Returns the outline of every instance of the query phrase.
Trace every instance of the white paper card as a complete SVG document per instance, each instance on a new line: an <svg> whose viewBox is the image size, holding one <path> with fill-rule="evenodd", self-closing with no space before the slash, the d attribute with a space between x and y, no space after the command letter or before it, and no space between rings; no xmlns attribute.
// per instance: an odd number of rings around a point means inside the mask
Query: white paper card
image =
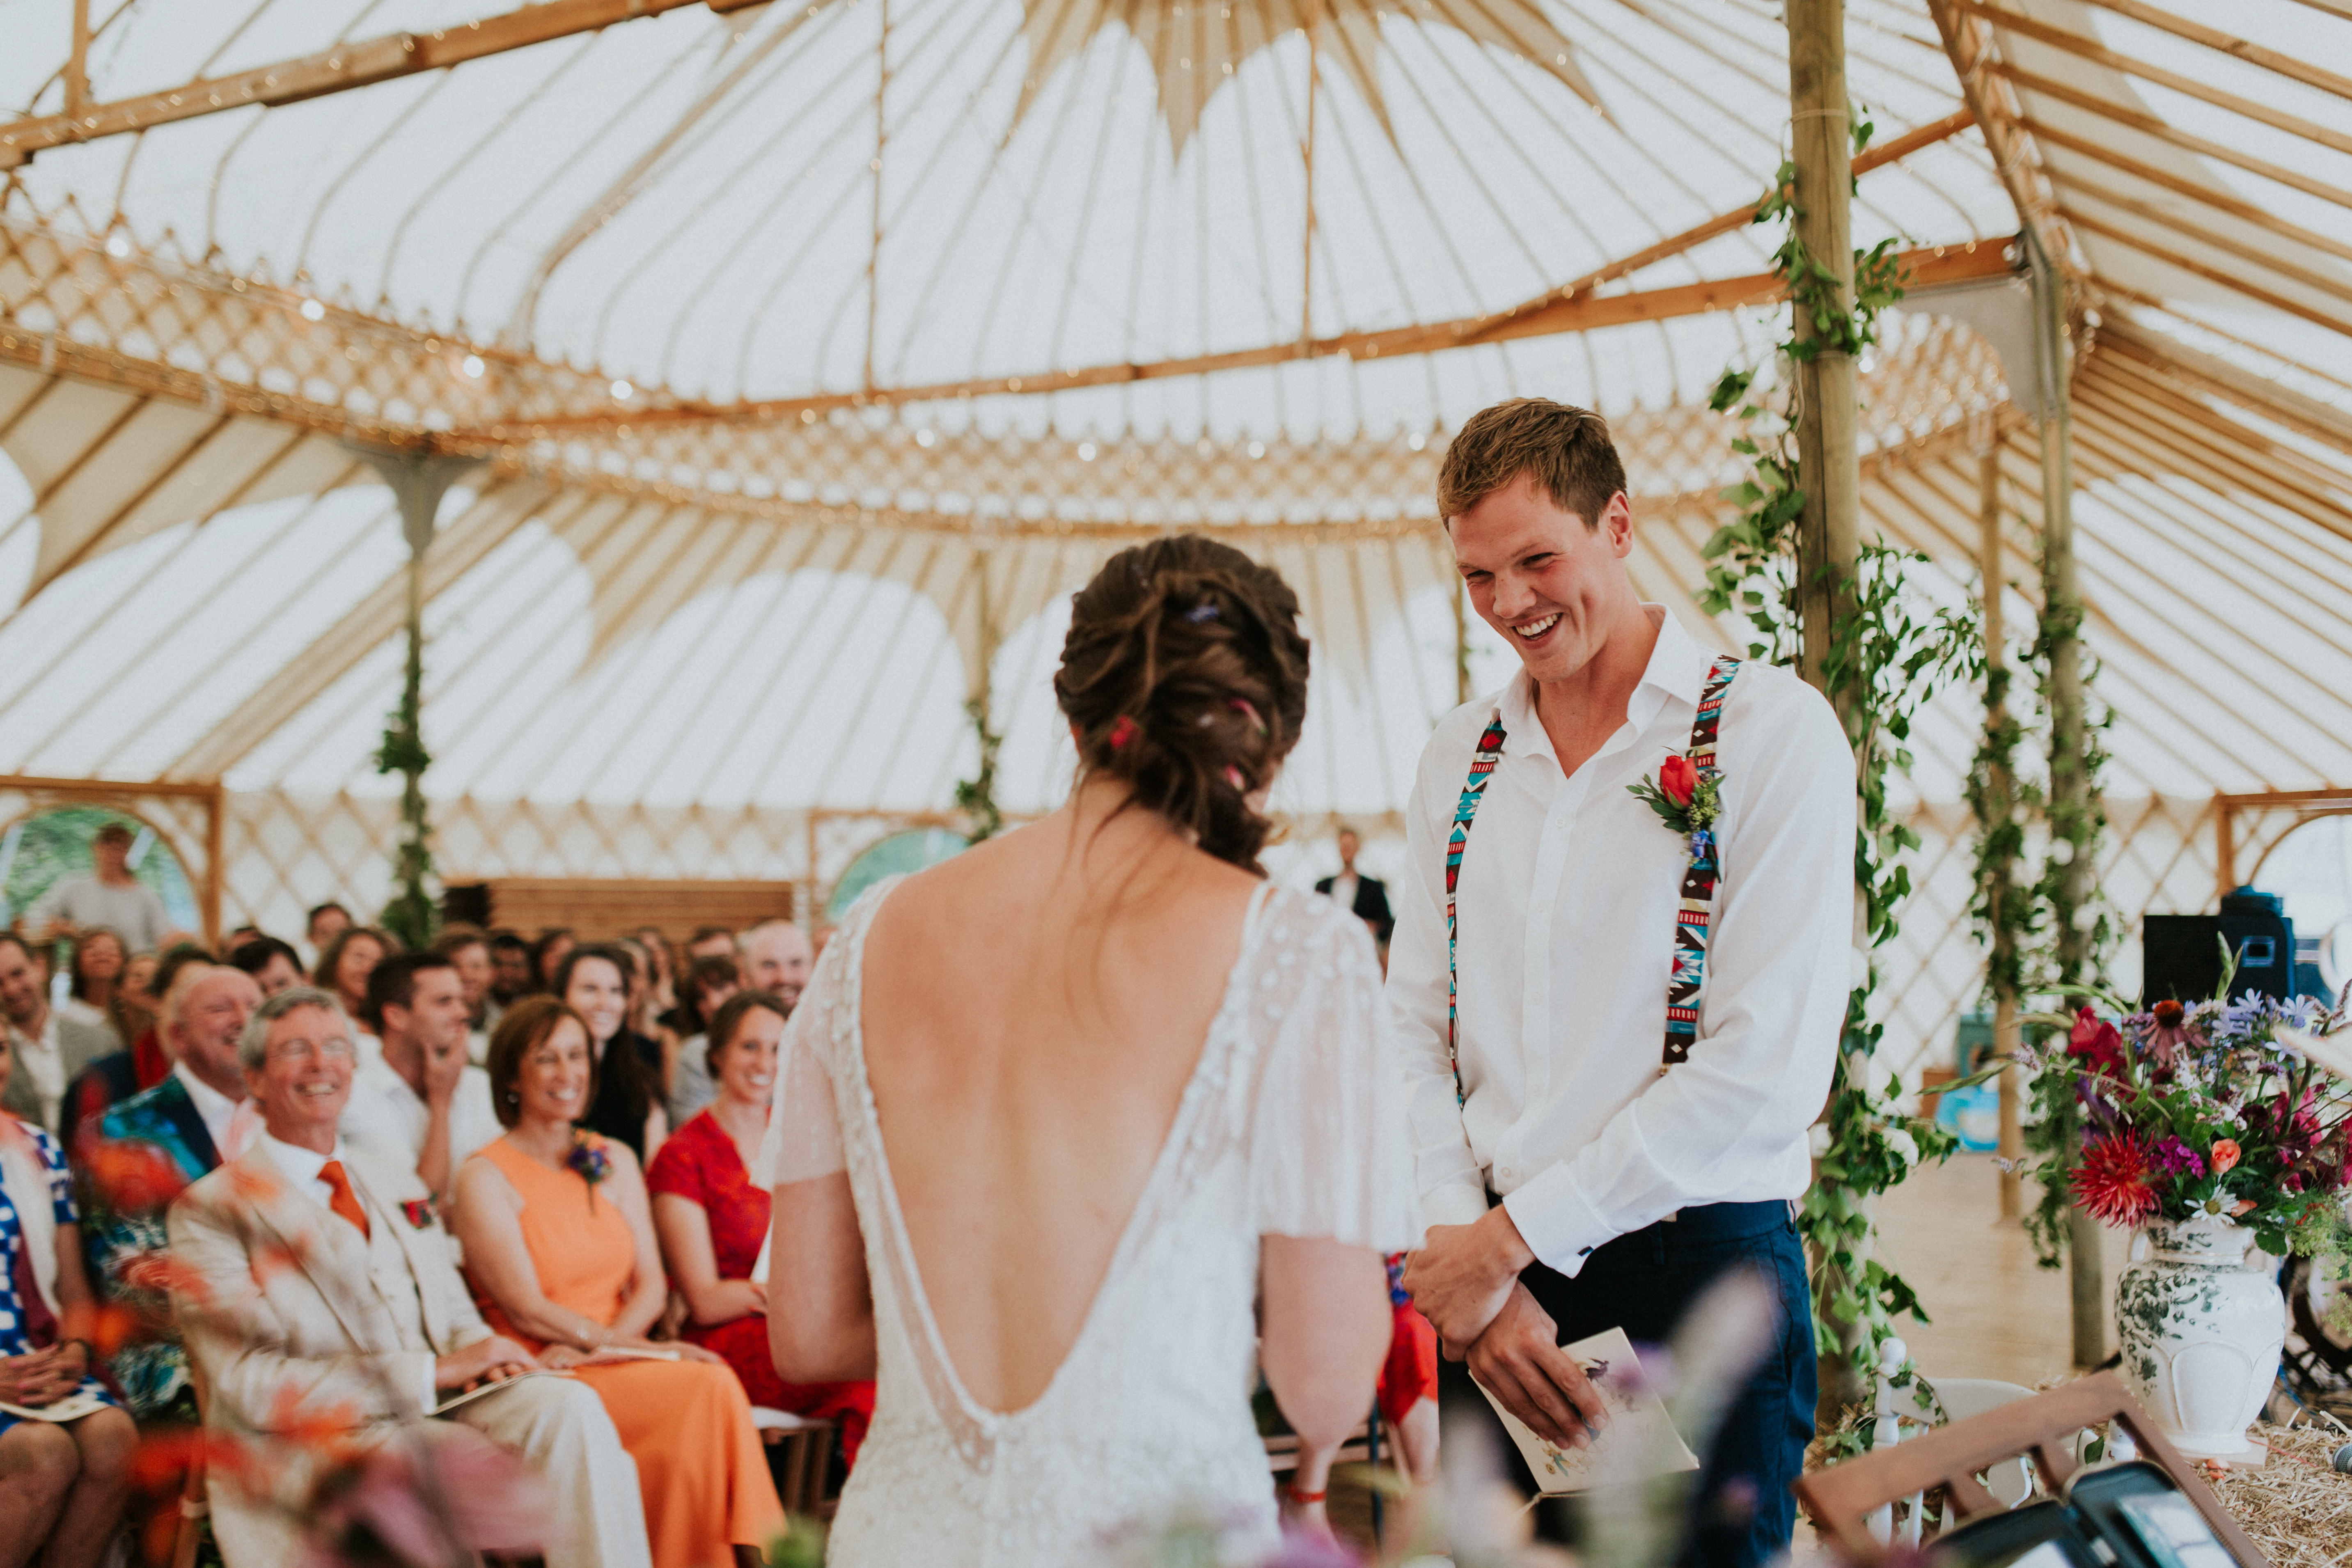
<svg viewBox="0 0 2352 1568"><path fill-rule="evenodd" d="M111 1407L94 1392L79 1391L45 1406L32 1407L0 1402L0 1411L20 1418L58 1423L68 1423Z"/></svg>
<svg viewBox="0 0 2352 1568"><path fill-rule="evenodd" d="M1632 1343L1621 1327L1563 1346L1564 1352L1580 1363L1603 1398L1611 1424L1587 1447L1564 1451L1538 1436L1481 1385L1545 1495L1559 1496L1587 1490L1605 1472L1616 1479L1695 1470L1699 1463L1675 1431L1659 1395L1625 1375L1636 1366Z"/></svg>

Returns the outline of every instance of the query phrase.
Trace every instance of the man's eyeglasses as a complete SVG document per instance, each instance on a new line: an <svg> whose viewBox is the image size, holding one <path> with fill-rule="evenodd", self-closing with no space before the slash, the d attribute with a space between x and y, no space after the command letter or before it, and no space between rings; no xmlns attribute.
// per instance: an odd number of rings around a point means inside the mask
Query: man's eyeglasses
<svg viewBox="0 0 2352 1568"><path fill-rule="evenodd" d="M329 1061L350 1061L355 1058L355 1048L349 1040L339 1037L318 1043L300 1041L270 1049L266 1055L270 1061L306 1061L315 1059Z"/></svg>

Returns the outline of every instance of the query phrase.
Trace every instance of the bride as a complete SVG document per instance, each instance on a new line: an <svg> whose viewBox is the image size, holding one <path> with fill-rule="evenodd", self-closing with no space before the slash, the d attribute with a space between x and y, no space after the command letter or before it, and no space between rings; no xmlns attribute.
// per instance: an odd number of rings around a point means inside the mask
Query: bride
<svg viewBox="0 0 2352 1568"><path fill-rule="evenodd" d="M1265 791L1301 732L1308 665L1294 594L1276 574L1221 543L1184 535L1118 552L1076 598L1055 690L1079 751L1073 796L1045 820L864 896L840 926L787 1029L762 1166L774 1189L770 1334L780 1373L793 1384L879 1378L874 1417L830 1537L833 1565L1096 1563L1148 1531L1186 1520L1217 1525L1239 1552L1264 1554L1276 1544L1276 1500L1249 1403L1257 1366L1301 1440L1302 1463L1285 1506L1315 1519L1332 1451L1370 1410L1391 1321L1381 1255L1419 1243L1411 1164L1375 959L1364 925L1326 900L1272 887L1258 868Z"/></svg>

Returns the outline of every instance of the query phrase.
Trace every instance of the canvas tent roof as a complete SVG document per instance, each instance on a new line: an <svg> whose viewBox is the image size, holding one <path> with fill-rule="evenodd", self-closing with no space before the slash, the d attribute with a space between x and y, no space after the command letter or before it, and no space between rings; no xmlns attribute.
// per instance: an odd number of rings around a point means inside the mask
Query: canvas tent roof
<svg viewBox="0 0 2352 1568"><path fill-rule="evenodd" d="M225 785L230 912L269 916L334 891L380 898L384 794L370 756L397 689L404 552L388 490L352 443L419 442L481 459L447 500L427 568L427 735L451 869L788 876L819 888L887 820L941 810L976 753L961 704L983 690L1007 739L1001 798L1015 811L1050 802L1068 765L1046 691L1064 595L1119 542L1175 524L1237 537L1300 583L1319 658L1312 728L1277 799L1297 820L1393 823L1428 723L1463 691L1498 685L1507 655L1472 621L1463 679L1450 569L1426 514L1445 430L1496 396L1537 392L1601 406L1627 447L1642 524L1636 581L1697 626L1687 591L1733 468L1707 384L1769 341L1768 234L1738 221L1778 164L1788 110L1778 15L1749 0L845 0L746 6L562 0L502 16L479 0L95 0L81 86L68 0L0 0L0 98L20 114L0 143L0 773ZM1853 0L1850 79L1878 130L1857 187L1855 237L1911 252L1916 286L1865 374L1865 525L1937 557L1917 590L1953 603L1976 582L1985 450L1996 452L2014 626L2033 600L2037 392L2011 237L2031 226L2069 278L2078 525L2100 694L2113 705L2119 900L2197 908L2212 888L2210 796L2352 781L2352 13L2338 0L2265 0L2231 8L2225 37L2200 9L2144 0ZM1954 693L1922 724L1914 784L1928 842L1897 1011L1922 1040L1970 990L1960 787L1976 740L1974 700Z"/></svg>

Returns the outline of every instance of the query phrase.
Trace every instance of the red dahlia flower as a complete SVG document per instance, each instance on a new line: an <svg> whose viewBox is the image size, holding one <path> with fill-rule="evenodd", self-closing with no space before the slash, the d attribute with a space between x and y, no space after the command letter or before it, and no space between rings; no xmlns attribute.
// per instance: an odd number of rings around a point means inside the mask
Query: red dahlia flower
<svg viewBox="0 0 2352 1568"><path fill-rule="evenodd" d="M2088 1005L2081 1007L2070 1032L2068 1054L2084 1064L2090 1070L2121 1078L2124 1072L2122 1037L2114 1023L2098 1017Z"/></svg>
<svg viewBox="0 0 2352 1568"><path fill-rule="evenodd" d="M2084 1145L2082 1161L2072 1173L2071 1183L2076 1205L2104 1223L2118 1226L2136 1226L2153 1215L2158 1207L2157 1184L2163 1179L2152 1149L2132 1128L2116 1133L2089 1140Z"/></svg>

